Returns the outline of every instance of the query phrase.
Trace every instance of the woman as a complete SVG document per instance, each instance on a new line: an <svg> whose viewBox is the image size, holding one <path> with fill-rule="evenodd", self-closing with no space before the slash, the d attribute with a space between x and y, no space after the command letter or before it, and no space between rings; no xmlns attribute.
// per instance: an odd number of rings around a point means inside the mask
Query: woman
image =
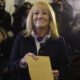
<svg viewBox="0 0 80 80"><path fill-rule="evenodd" d="M55 14L51 7L48 3L43 1L38 1L40 2L35 3L31 9L27 19L27 29L23 32L25 33L19 33L14 43L10 58L9 63L9 68L10 72L14 72L16 73L16 77L17 79L15 80L30 80L29 74L28 72L27 65L26 56L30 56L34 59L37 60L37 59L36 55L41 56L49 56L51 61L52 67L52 72L55 78L55 80L58 80L59 77L60 79L61 80L64 78L63 75L66 69L67 64L67 60L65 44L63 38L59 36L57 29L56 19L55 18Z"/></svg>

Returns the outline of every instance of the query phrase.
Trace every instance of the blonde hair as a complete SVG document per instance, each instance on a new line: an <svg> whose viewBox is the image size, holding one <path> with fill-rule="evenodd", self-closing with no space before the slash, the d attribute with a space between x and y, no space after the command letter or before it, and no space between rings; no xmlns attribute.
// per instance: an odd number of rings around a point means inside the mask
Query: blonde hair
<svg viewBox="0 0 80 80"><path fill-rule="evenodd" d="M30 36L31 33L34 26L33 25L33 21L32 16L33 18L33 13L35 9L38 5L45 6L45 7L48 11L49 12L50 20L49 28L50 34L53 39L55 39L59 38L59 33L58 32L56 20L54 11L53 10L49 3L44 1L39 1L35 3L31 9L27 18L26 28L28 28L23 32L25 32L25 36Z"/></svg>

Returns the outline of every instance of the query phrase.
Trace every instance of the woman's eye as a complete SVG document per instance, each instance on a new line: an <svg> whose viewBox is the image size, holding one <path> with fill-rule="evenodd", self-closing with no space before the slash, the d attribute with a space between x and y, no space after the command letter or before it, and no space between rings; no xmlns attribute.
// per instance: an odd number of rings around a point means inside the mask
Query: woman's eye
<svg viewBox="0 0 80 80"><path fill-rule="evenodd" d="M33 14L37 15L41 14L45 15L49 13L46 12L34 12Z"/></svg>
<svg viewBox="0 0 80 80"><path fill-rule="evenodd" d="M40 13L38 12L34 12L35 15L38 15Z"/></svg>
<svg viewBox="0 0 80 80"><path fill-rule="evenodd" d="M47 12L43 12L42 14L49 14Z"/></svg>

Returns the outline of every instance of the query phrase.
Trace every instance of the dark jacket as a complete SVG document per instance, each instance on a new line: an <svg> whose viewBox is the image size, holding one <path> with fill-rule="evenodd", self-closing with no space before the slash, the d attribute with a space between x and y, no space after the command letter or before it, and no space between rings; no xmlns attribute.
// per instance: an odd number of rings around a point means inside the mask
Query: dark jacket
<svg viewBox="0 0 80 80"><path fill-rule="evenodd" d="M24 38L22 34L18 34L18 35L14 43L10 57L9 62L9 70L11 73L15 73L16 75L16 80L30 80L29 77L28 69L26 68L27 69L22 69L19 67L21 58L24 57L25 54L29 52L31 52L35 54L36 55L37 55L37 51L35 41L33 37L32 36ZM60 76L61 80L64 80L62 79L66 69L67 65L67 57L65 45L63 38L60 37L59 39L55 40L54 40L51 38L50 38L43 44L41 44L41 47L39 51L39 56L49 56L51 61L52 69L58 69L60 72Z"/></svg>

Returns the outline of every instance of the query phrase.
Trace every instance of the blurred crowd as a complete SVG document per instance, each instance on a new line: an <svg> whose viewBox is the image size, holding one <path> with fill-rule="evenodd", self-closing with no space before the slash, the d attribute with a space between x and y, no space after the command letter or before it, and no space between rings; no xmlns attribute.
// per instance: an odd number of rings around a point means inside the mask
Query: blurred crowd
<svg viewBox="0 0 80 80"><path fill-rule="evenodd" d="M73 18L73 10L71 5L65 0L52 0L52 3L50 3L52 7L55 12L58 28L59 30L59 34L64 37L65 41L66 41L66 45L68 54L69 65L70 69L68 75L65 76L67 76L66 80L80 80L80 39L79 41L80 37L80 13L78 14ZM8 13L5 9L6 4L4 0L0 0L0 80L14 80L14 74L10 74L8 70L8 63L9 57L12 47L14 41L16 36L17 36L18 33L23 31L24 29L25 31L26 25L26 21L28 14L30 10L33 5L29 2L25 2L22 6L18 7L17 5L13 5L15 6L15 10L13 14L11 16L10 13ZM13 17L13 23L11 24L12 20L11 22L11 17Z"/></svg>

